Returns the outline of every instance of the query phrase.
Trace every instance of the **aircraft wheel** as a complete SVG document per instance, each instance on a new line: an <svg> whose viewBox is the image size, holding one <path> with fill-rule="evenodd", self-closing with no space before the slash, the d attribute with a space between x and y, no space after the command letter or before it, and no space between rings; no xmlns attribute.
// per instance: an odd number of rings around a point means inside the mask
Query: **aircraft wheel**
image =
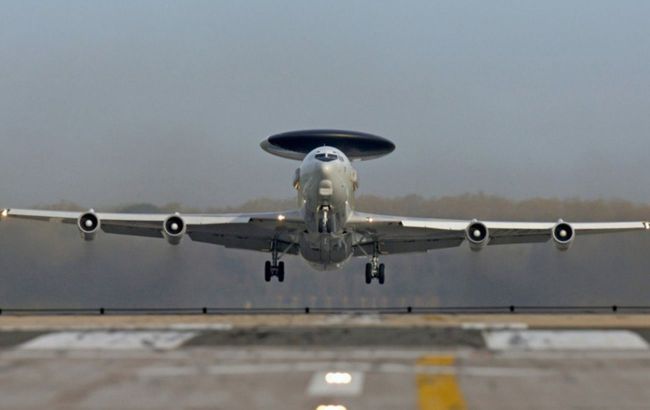
<svg viewBox="0 0 650 410"><path fill-rule="evenodd" d="M372 280L372 265L369 263L367 263L365 269L365 282L366 284L370 284Z"/></svg>
<svg viewBox="0 0 650 410"><path fill-rule="evenodd" d="M285 268L285 265L283 261L280 261L278 267L278 274L277 274L279 283L284 281Z"/></svg>
<svg viewBox="0 0 650 410"><path fill-rule="evenodd" d="M379 265L378 278L380 284L384 284L385 280L385 265L382 263Z"/></svg>
<svg viewBox="0 0 650 410"><path fill-rule="evenodd" d="M264 277L266 282L270 282L271 278L271 265L270 261L266 261L265 264L265 268Z"/></svg>

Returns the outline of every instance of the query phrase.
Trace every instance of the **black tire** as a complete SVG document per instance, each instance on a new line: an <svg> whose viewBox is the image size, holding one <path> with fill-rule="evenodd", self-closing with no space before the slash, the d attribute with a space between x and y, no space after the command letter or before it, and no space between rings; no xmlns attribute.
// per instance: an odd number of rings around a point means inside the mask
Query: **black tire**
<svg viewBox="0 0 650 410"><path fill-rule="evenodd" d="M280 261L278 267L278 280L279 282L283 282L284 280L285 269L285 265L283 261Z"/></svg>
<svg viewBox="0 0 650 410"><path fill-rule="evenodd" d="M265 268L264 277L266 282L270 282L271 278L271 265L270 261L266 261L265 264Z"/></svg>
<svg viewBox="0 0 650 410"><path fill-rule="evenodd" d="M383 263L379 265L378 279L380 284L384 284L385 280L385 266Z"/></svg>
<svg viewBox="0 0 650 410"><path fill-rule="evenodd" d="M372 265L369 263L367 263L365 269L365 282L366 284L370 284L372 280Z"/></svg>

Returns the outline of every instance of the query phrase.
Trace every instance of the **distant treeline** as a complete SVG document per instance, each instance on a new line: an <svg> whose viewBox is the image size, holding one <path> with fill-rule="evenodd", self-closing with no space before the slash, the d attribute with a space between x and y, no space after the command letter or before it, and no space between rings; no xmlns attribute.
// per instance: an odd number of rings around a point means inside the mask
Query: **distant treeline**
<svg viewBox="0 0 650 410"><path fill-rule="evenodd" d="M466 246L422 254L384 257L389 270L385 286L365 285L363 279L363 258L351 260L341 271L315 272L299 258L287 256L287 280L284 284L263 282L262 267L268 255L253 252L230 250L206 244L192 243L188 238L178 247L171 247L161 240L100 234L93 243L83 243L73 226L12 220L0 224L0 307L141 307L226 306L378 306L433 305L456 306L499 305L567 305L650 304L650 270L647 262L650 249L650 234L639 233L578 237L570 252L557 252L550 243L530 245L495 246L478 253L470 252ZM552 221L562 218L568 221L650 220L650 205L617 200L593 200L536 198L517 201L485 194L467 194L456 196L426 198L416 195L393 198L361 196L357 199L357 210L409 216ZM295 208L295 199L262 199L249 201L235 208L195 209L175 203L157 205L145 203L103 207L92 204L99 211L142 212L247 212ZM68 202L37 206L50 209L85 210L88 206Z"/></svg>

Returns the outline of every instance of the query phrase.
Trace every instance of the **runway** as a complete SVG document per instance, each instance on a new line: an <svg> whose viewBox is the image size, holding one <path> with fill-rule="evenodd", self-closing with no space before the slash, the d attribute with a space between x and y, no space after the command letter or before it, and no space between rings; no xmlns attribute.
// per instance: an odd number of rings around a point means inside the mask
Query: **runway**
<svg viewBox="0 0 650 410"><path fill-rule="evenodd" d="M645 315L336 315L213 315L61 316L0 316L0 409L122 409L307 409L330 410L377 409L555 409L578 408L647 409L650 397L650 318Z"/></svg>

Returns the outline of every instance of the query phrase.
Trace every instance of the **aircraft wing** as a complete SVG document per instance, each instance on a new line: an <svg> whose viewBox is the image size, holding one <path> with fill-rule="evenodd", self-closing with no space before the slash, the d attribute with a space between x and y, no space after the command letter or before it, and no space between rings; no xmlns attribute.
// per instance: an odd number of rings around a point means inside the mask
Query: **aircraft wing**
<svg viewBox="0 0 650 410"><path fill-rule="evenodd" d="M296 210L283 212L225 214L146 214L87 212L78 212L19 209L4 209L1 215L3 219L17 218L44 221L57 221L76 225L85 239L91 239L99 228L106 233L146 237L167 238L170 243L177 244L186 233L193 241L216 244L232 248L270 252L274 238L277 242L279 251L294 254L298 252L298 247L294 246L297 241L297 232L304 230L304 222L300 212ZM88 214L97 218L96 226L83 227L82 218L88 218ZM165 226L172 217L181 219L175 219L178 230L170 232Z"/></svg>
<svg viewBox="0 0 650 410"><path fill-rule="evenodd" d="M612 233L617 232L642 231L650 232L650 222L645 221L631 222L593 222L567 223L561 220L557 222L519 222L463 220L403 217L356 212L348 221L347 225L361 236L355 249L355 256L371 255L375 242L379 244L380 254L389 254L419 252L425 252L429 250L461 246L463 241L470 239L471 232L477 228L486 235L483 241L470 241L470 245L476 249L486 245L492 245L547 242L553 238L560 249L567 249L576 235Z"/></svg>

